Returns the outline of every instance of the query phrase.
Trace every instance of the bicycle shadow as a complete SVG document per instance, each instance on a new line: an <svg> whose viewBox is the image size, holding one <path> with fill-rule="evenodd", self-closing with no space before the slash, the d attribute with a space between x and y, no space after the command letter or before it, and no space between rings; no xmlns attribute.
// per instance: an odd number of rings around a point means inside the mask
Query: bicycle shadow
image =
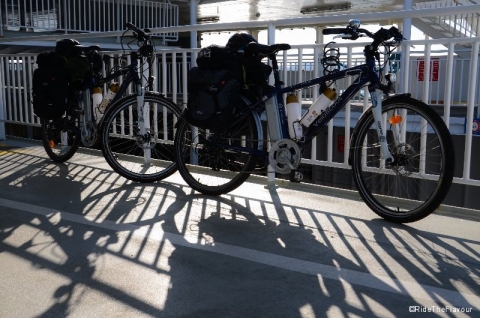
<svg viewBox="0 0 480 318"><path fill-rule="evenodd" d="M2 197L17 194L17 201L38 203L35 193L47 184L52 184L42 200L51 203L51 213L41 214L2 212L0 226L1 250L31 262L32 269L46 270L62 277L53 288L46 286L43 295L50 304L41 310L37 317L73 315L81 302L99 303L91 298L93 294L109 295L117 302L140 313L153 316L232 317L259 316L300 317L376 316L378 307L383 307L387 316L403 316L408 305L420 305L416 297L407 293L399 295L376 291L368 286L348 283L342 273L343 269L376 275L371 266L390 277L399 279L398 272L420 277L419 284L454 290L458 281L474 292L478 289L479 264L480 255L473 247L477 242L421 231L410 225L397 225L380 220L368 221L319 209L307 209L282 202L282 193L273 188L265 198L255 199L233 194L217 197L194 194L190 188L169 181L151 185L133 184L118 178L115 173L86 167L76 163L54 164L29 155L10 160L10 165L28 157L29 166L0 179ZM110 255L121 260L123 264L141 272L148 271L158 273L148 282L154 296L147 300L128 286L109 284L97 278L106 271L105 257ZM18 246L11 245L10 238L26 224L38 233ZM133 232L140 227L148 227L147 233L154 233L159 226L164 232L162 240L149 241L148 237L135 237ZM91 226L87 221L100 225L110 222L127 226L123 232ZM86 222L59 217L57 211L70 211ZM141 253L149 243L156 252L147 257ZM390 268L392 262L384 257L399 259L397 266ZM446 303L444 299L428 294L439 304ZM339 269L325 274L325 267ZM100 189L98 185L110 182L109 187ZM418 246L423 247L425 254L418 254ZM163 284L162 277L168 277L168 285ZM0 164L6 172L9 166ZM130 281L133 287L140 282Z"/></svg>
<svg viewBox="0 0 480 318"><path fill-rule="evenodd" d="M210 257L204 255L205 252L177 247L169 259L172 289L170 289L163 313L166 317L176 314L199 317L269 317L273 316L292 317L298 316L300 307L314 305L308 309L320 313L325 311L329 305L322 298L322 293L318 288L318 281L316 277L273 267L243 259L233 251L231 256L214 253ZM305 245L316 246L321 250L326 246L320 246L310 230L297 228L293 230L283 222L277 223L266 218L259 218L243 206L223 197L215 198L208 197L205 199L216 201L230 208L230 212L223 211L204 216L197 224L198 240L206 245L227 244L231 246L270 254L289 256L293 244L292 240L304 242ZM338 289L337 282L326 282L326 288L334 292L338 297L342 297L343 289ZM187 257L196 269L194 273L185 272L182 264ZM192 314L187 311L182 312L181 308L187 308L190 302L202 304ZM194 195L190 199L201 199L206 197ZM167 227L173 218L169 218L164 220ZM304 298L308 294L308 299Z"/></svg>
<svg viewBox="0 0 480 318"><path fill-rule="evenodd" d="M81 196L86 184L69 177L68 165L59 163L53 164L47 162L48 167L35 171L30 167L22 169L2 180L11 186L10 191L15 192L20 189L25 193L42 193L41 201L50 201L60 209L51 209L52 213L19 213L12 212L2 214L3 219L0 225L1 238L3 250L21 257L29 261L31 268L38 272L46 270L54 272L70 281L53 290L49 302L54 302L43 313L39 313L36 317L57 317L70 315L70 305L79 301L88 288L86 281L91 281L96 268L95 260L98 256L98 240L106 244L113 244L118 240L114 234L104 233L93 231L87 227L80 227L70 221L62 219L59 211L65 210L65 206L80 208L82 200ZM14 247L7 242L8 237L16 231L21 232L24 225L28 225L35 234L29 239ZM49 191L39 189L48 185ZM49 290L50 285L46 283L45 290ZM45 163L40 161L35 163L41 165ZM59 197L68 198L67 202Z"/></svg>
<svg viewBox="0 0 480 318"><path fill-rule="evenodd" d="M30 202L19 208L30 210L31 213L16 213L14 206L4 210L0 215L0 253L5 252L27 261L31 268L27 276L39 277L44 280L47 275L51 281L45 287L41 296L48 305L37 313L35 317L64 317L75 313L78 304L84 301L91 301L92 290L111 297L133 308L158 317L161 313L158 308L133 296L127 291L100 281L96 278L105 266L105 256L115 254L111 248L124 242L119 240L121 232L101 228L102 224L116 223L135 224L127 219L143 214L137 210L145 195L141 192L145 187L124 180L122 184L115 173L109 172L98 174L98 170L71 163L56 163L33 156L16 155L9 164L14 165L17 158L29 158L29 165L5 176L0 179L3 197L14 202ZM94 186L96 178L103 179L112 178L113 183L105 191ZM152 267L139 259L131 259L119 252L116 257L147 267ZM14 282L23 288L30 284L21 277L17 277ZM178 187L166 184L165 191L172 191L178 194ZM28 229L32 233L27 240L20 234ZM153 193L145 200L154 200ZM161 210L162 202L156 203ZM38 287L34 283L32 292ZM48 209L43 207L47 201ZM105 207L98 209L100 203ZM126 245L131 238L127 237ZM84 174L83 178L77 177Z"/></svg>
<svg viewBox="0 0 480 318"><path fill-rule="evenodd" d="M378 306L382 306L387 314L394 316L405 314L410 306L423 306L415 293L402 292L402 281L397 281L398 286L387 286L367 262L373 259L385 277L396 279L403 278L394 271L399 269L418 279L419 291L427 293L438 306L451 304L441 293L437 294L435 288L457 290L448 276L442 277L442 265L447 273L452 270L464 278L462 282L472 290L478 289L478 284L462 262L478 264L478 258L456 254L462 261L456 266L451 264L451 260L436 256L437 268L426 266L428 261L422 261L422 256L410 257L394 250L390 257L404 259L395 269L390 268L391 264L382 259L392 251L388 247L399 247L398 239L405 245L412 242L410 238L398 236L394 238L381 233L404 231L412 234L420 245L423 240L434 238L434 234L418 230L407 225L399 225L380 220L362 223L374 233L379 242L359 239L357 243L361 248L351 243L351 239L325 230L320 226L315 229L303 224L293 225L287 221L285 208L295 208L283 205L275 190L271 190L271 197L279 218L274 220L254 213L252 209L234 201L246 199L231 195L232 199L199 195L186 195L190 201L203 202L202 216L196 224L196 243L210 248L191 249L175 245L175 250L169 258L171 285L163 313L167 316L176 315L219 317L273 316L290 317L320 317L328 314L332 317L353 315L363 317L373 317L378 315ZM351 284L345 275L344 269L362 274L372 274L370 281L363 285L354 279ZM165 213L162 226L172 231L175 227L174 215L178 210L173 208ZM190 308L190 302L202 304L192 313L178 308ZM323 211L308 211L308 213L324 213L332 223L338 217ZM361 221L344 217L338 224L344 223L352 225ZM184 270L186 261L197 269L194 273ZM321 264L313 270L294 269L313 264ZM295 262L291 259L298 260L297 267L283 266L282 262ZM336 276L330 271L322 273L325 266L338 269ZM444 251L456 252L455 248L444 243ZM337 252L343 246L349 253ZM211 257L204 257L205 250L211 253ZM220 251L228 251L229 246L232 250L223 255ZM179 228L177 234L186 235ZM391 293L389 297L385 295L386 289ZM219 253L215 251L215 246L219 246ZM433 286L434 291L429 290L428 286ZM462 299L468 305L469 299Z"/></svg>

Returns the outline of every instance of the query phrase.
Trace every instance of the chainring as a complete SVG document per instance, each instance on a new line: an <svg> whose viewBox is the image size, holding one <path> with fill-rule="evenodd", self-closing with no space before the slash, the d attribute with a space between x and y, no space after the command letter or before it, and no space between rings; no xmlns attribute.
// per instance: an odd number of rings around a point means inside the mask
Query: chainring
<svg viewBox="0 0 480 318"><path fill-rule="evenodd" d="M293 140L287 139L282 139L273 143L269 152L269 163L274 170L278 173L283 174L288 174L293 170L297 169L300 164L301 160L301 151L299 147Z"/></svg>

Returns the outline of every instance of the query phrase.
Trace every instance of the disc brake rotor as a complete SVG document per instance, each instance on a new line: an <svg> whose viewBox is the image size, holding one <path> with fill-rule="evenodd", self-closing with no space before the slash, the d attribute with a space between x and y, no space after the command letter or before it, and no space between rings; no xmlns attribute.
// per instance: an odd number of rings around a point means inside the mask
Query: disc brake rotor
<svg viewBox="0 0 480 318"><path fill-rule="evenodd" d="M415 161L414 161L417 156L417 152L411 145L407 144L400 144L397 145L393 154L394 160L395 158L392 168L397 174L407 177L413 173L415 168Z"/></svg>

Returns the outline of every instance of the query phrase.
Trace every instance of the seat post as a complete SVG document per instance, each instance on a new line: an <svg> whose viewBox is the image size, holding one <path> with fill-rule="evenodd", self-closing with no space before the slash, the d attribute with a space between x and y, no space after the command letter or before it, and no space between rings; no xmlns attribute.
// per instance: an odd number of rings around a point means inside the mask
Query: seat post
<svg viewBox="0 0 480 318"><path fill-rule="evenodd" d="M281 87L283 84L280 79L280 77L277 59L276 56L276 54L269 54L268 57L271 61L272 63L272 67L274 78L274 85L277 89L281 88Z"/></svg>

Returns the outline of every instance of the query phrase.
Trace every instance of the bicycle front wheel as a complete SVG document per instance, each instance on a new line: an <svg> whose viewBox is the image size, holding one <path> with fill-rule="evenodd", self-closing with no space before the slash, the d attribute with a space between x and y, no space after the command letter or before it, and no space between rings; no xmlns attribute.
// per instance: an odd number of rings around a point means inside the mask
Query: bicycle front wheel
<svg viewBox="0 0 480 318"><path fill-rule="evenodd" d="M384 101L382 109L383 119L382 127L386 136L389 150L394 159L393 163L387 163L382 157L377 131L371 108L367 110L358 123L352 135L350 154L354 180L358 190L365 203L376 213L385 219L398 223L412 222L422 219L437 209L445 197L452 183L455 163L454 148L450 133L442 119L434 110L422 102L405 96L397 96Z"/></svg>
<svg viewBox="0 0 480 318"><path fill-rule="evenodd" d="M77 152L78 148L79 136L78 132L75 133L74 118L69 115L66 115L62 117L54 120L42 119L42 144L47 154L53 161L60 162L65 162L71 158Z"/></svg>
<svg viewBox="0 0 480 318"><path fill-rule="evenodd" d="M161 180L173 174L176 170L173 142L177 123L180 113L179 107L158 93L146 92L144 98L144 104L142 108L137 107L137 95L126 96L113 105L108 110L102 121L101 144L103 155L112 169L122 176L130 180L138 182L152 182ZM146 106L149 111L149 131L142 133L139 113Z"/></svg>
<svg viewBox="0 0 480 318"><path fill-rule="evenodd" d="M254 152L259 150L262 145L256 120L252 112L246 118L230 127L227 131L215 132L189 125L186 121L182 121L175 137L175 151L177 159L178 170L187 184L195 190L204 194L213 195L225 194L237 188L247 179L254 168L258 157Z"/></svg>

